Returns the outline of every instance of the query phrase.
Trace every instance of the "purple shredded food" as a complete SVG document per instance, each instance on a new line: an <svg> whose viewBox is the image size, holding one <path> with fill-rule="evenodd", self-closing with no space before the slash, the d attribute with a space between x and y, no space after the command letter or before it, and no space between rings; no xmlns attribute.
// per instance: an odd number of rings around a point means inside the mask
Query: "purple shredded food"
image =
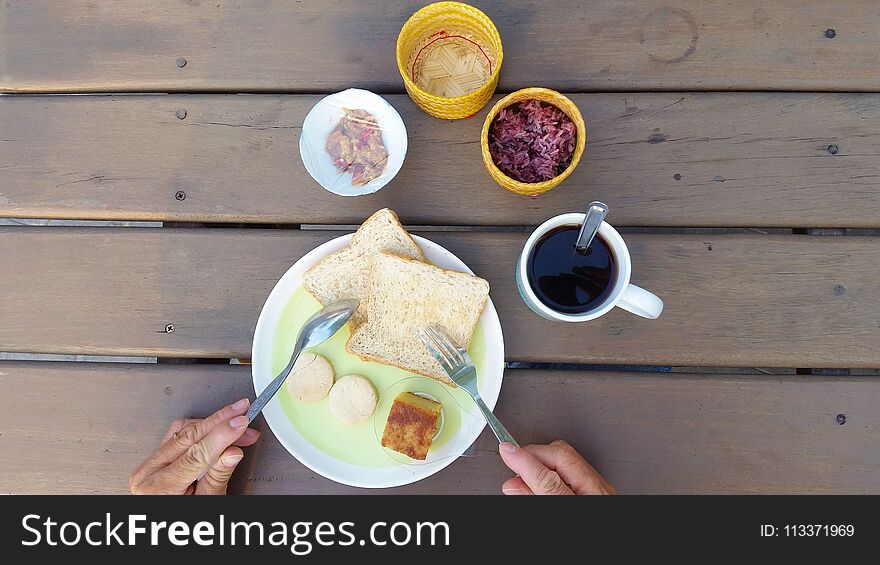
<svg viewBox="0 0 880 565"><path fill-rule="evenodd" d="M517 181L531 183L547 181L561 174L570 165L576 142L577 128L568 116L558 108L531 98L501 109L493 122L488 135L489 150L494 163L504 174Z"/></svg>

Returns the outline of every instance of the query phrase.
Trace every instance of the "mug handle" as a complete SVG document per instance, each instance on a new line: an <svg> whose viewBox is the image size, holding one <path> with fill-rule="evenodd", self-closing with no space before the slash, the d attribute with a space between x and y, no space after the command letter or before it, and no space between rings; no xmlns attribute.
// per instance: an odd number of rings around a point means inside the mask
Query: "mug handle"
<svg viewBox="0 0 880 565"><path fill-rule="evenodd" d="M629 284L623 294L617 305L627 311L642 317L649 319L657 319L663 311L664 305L663 301L657 296L646 290L633 284Z"/></svg>

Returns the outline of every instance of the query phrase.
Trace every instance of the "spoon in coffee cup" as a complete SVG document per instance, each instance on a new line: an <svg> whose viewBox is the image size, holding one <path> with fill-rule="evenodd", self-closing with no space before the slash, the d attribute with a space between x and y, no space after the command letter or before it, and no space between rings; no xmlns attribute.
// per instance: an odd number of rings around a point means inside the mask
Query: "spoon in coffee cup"
<svg viewBox="0 0 880 565"><path fill-rule="evenodd" d="M583 223L580 230L575 246L578 253L582 254L586 254L599 228L609 211L608 207L605 203L598 201L593 201L588 205Z"/></svg>

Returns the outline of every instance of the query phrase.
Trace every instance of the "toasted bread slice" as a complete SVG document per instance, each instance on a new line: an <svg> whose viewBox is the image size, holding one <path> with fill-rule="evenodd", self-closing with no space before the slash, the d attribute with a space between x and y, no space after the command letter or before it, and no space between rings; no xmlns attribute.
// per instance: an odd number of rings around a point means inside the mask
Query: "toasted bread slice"
<svg viewBox="0 0 880 565"><path fill-rule="evenodd" d="M367 321L354 332L346 346L348 351L362 358L400 367L411 372L431 377L451 386L456 386L440 365L431 355L418 337L418 330L434 323L441 324L458 344L467 347L487 300L489 292L489 282L473 275L444 269L389 253L382 252L375 258L370 276Z"/></svg>
<svg viewBox="0 0 880 565"><path fill-rule="evenodd" d="M304 273L302 280L303 287L323 305L345 299L358 299L361 305L348 323L353 331L366 320L368 296L367 288L369 275L373 260L381 251L390 251L404 257L424 261L425 257L422 251L402 225L394 212L387 208L378 211L368 218L355 233L347 247L326 257Z"/></svg>

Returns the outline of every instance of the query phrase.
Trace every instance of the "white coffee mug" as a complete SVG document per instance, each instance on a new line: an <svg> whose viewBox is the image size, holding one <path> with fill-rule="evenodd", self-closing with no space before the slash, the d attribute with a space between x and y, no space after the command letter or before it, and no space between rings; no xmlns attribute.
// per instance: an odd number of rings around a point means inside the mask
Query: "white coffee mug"
<svg viewBox="0 0 880 565"><path fill-rule="evenodd" d="M580 227L584 222L585 213L568 213L551 218L539 226L531 235L526 242L519 258L516 270L516 280L519 291L524 301L532 310L546 319L567 322L581 322L595 319L605 314L616 306L642 317L650 319L657 319L663 311L663 303L661 299L650 292L630 283L631 269L631 259L627 246L620 234L609 223L602 221L596 237L601 237L607 244L613 255L616 265L616 278L610 283L614 286L604 301L586 312L575 314L562 313L549 307L539 299L529 284L527 269L529 259L537 242L546 234L555 228L568 225Z"/></svg>

